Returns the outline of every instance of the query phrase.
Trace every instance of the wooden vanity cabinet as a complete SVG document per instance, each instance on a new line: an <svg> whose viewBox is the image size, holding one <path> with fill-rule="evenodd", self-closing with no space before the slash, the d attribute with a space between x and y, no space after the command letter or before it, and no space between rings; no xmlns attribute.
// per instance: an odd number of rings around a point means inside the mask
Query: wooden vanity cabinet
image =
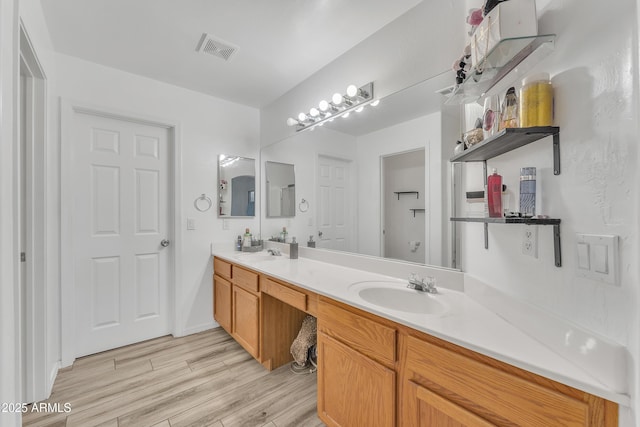
<svg viewBox="0 0 640 427"><path fill-rule="evenodd" d="M329 426L353 426L390 427L395 425L396 415L396 379L395 366L396 330L388 325L374 320L372 316L341 306L327 299L320 298L318 320L318 416Z"/></svg>
<svg viewBox="0 0 640 427"><path fill-rule="evenodd" d="M213 284L213 310L214 318L230 335L232 331L232 264L218 258L214 258L213 265L214 269Z"/></svg>
<svg viewBox="0 0 640 427"><path fill-rule="evenodd" d="M400 425L404 427L444 425L451 426L583 426L613 427L618 425L618 409L616 404L520 369L431 337L424 339L407 335L401 338L401 352L399 396Z"/></svg>
<svg viewBox="0 0 640 427"><path fill-rule="evenodd" d="M214 318L230 335L232 331L232 286L231 282L217 275L214 275L214 289L213 296Z"/></svg>
<svg viewBox="0 0 640 427"><path fill-rule="evenodd" d="M259 281L259 275L252 271L234 265L233 270L232 311L232 330L231 335L255 358L260 360L260 340L259 336L260 330L260 304Z"/></svg>
<svg viewBox="0 0 640 427"><path fill-rule="evenodd" d="M244 347L253 356L260 361L260 308L259 275L255 272L235 265L219 258L214 258L213 296L214 319Z"/></svg>
<svg viewBox="0 0 640 427"><path fill-rule="evenodd" d="M214 258L214 317L242 346L270 371L291 361L289 349L307 313L318 318L318 416L329 426L472 427L505 426L551 426L618 427L618 405L614 403L437 338L288 283L255 272L220 259Z"/></svg>

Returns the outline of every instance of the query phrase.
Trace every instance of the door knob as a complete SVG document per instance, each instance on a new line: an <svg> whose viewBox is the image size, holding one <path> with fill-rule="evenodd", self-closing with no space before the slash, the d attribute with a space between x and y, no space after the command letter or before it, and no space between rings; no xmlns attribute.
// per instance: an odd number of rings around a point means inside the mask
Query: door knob
<svg viewBox="0 0 640 427"><path fill-rule="evenodd" d="M168 247L170 243L170 241L166 239L163 239L160 244L161 244L162 247Z"/></svg>

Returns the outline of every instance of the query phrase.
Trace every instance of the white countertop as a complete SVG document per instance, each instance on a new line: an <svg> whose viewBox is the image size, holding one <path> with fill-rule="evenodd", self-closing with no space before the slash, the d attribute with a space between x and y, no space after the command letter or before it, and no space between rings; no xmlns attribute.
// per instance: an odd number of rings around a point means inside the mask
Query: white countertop
<svg viewBox="0 0 640 427"><path fill-rule="evenodd" d="M584 366L567 356L552 350L553 346L546 345L538 335L526 333L504 318L504 312L500 316L479 303L466 292L451 289L441 280L438 284L438 293L432 297L442 300L448 307L448 311L441 315L428 315L388 309L369 303L358 296L350 286L356 282L371 281L397 282L399 287L406 287L406 281L393 277L306 258L291 260L285 256L266 258L263 252L253 258L251 254L222 250L212 250L213 255L244 266L374 314L504 362L628 407L631 401L628 395L620 392L598 380L588 373Z"/></svg>

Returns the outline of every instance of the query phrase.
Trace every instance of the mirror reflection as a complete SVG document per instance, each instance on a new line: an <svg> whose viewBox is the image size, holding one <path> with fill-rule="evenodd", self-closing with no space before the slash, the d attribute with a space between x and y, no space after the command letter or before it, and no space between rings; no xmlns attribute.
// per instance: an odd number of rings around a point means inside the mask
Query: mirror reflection
<svg viewBox="0 0 640 427"><path fill-rule="evenodd" d="M277 220L269 215L261 221L262 234L271 235L286 226L290 236L295 236L303 246L312 238L318 248L345 251L446 267L451 266L451 227L449 221L450 170L448 161L459 135L459 113L457 109L442 106L443 97L435 91L450 85L450 74L444 73L382 99L379 105L345 119L339 118L311 131L304 131L262 149L261 160L294 163L298 171L296 186L299 198L307 200L310 207L306 212L298 211L296 217L287 221Z"/></svg>
<svg viewBox="0 0 640 427"><path fill-rule="evenodd" d="M255 216L255 159L220 154L218 158L218 217L251 217Z"/></svg>
<svg viewBox="0 0 640 427"><path fill-rule="evenodd" d="M265 162L266 184L266 216L270 218L295 217L295 178L294 165L283 163L268 161Z"/></svg>

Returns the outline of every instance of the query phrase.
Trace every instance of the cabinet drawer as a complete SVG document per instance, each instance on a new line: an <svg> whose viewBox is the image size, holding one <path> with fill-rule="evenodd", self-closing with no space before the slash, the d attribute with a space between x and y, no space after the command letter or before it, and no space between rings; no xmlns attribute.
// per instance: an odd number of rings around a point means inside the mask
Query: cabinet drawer
<svg viewBox="0 0 640 427"><path fill-rule="evenodd" d="M233 269L233 283L248 291L253 292L259 292L259 283L258 274L235 265Z"/></svg>
<svg viewBox="0 0 640 427"><path fill-rule="evenodd" d="M367 356L392 367L396 360L396 330L392 328L320 300L318 312L319 329L326 334L343 342Z"/></svg>
<svg viewBox="0 0 640 427"><path fill-rule="evenodd" d="M307 312L307 296L303 293L288 287L270 279L266 278L262 284L262 292L266 293L271 296L284 302L291 306L303 311Z"/></svg>
<svg viewBox="0 0 640 427"><path fill-rule="evenodd" d="M222 277L229 279L231 279L232 275L232 265L228 262L225 261L218 258L214 258L214 262L213 266L214 270L214 273Z"/></svg>
<svg viewBox="0 0 640 427"><path fill-rule="evenodd" d="M427 380L424 385L435 390L444 398L498 424L554 426L577 426L596 425L590 423L589 405L582 401L542 386L454 352L413 337L408 337L406 366L416 375Z"/></svg>

